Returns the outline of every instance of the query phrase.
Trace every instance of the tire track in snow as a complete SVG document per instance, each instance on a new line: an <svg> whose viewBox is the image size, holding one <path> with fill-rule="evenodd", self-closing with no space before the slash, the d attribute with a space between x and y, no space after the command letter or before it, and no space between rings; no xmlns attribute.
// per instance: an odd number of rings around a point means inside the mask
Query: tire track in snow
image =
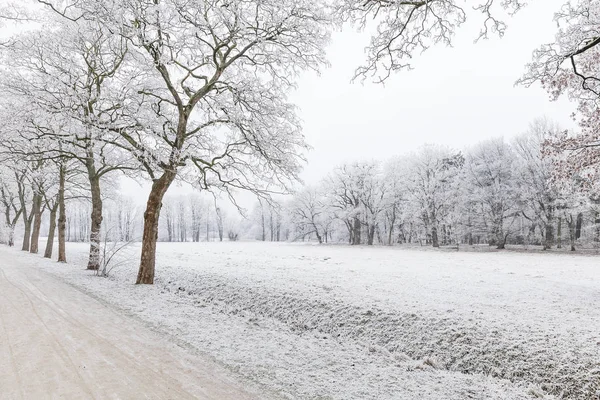
<svg viewBox="0 0 600 400"><path fill-rule="evenodd" d="M26 399L23 392L23 382L16 364L13 347L10 338L2 312L0 310L0 324L2 328L8 349L9 353L11 368L12 368L19 387L19 395L22 400ZM6 280L5 275L2 269L0 267L0 277Z"/></svg>
<svg viewBox="0 0 600 400"><path fill-rule="evenodd" d="M51 338L53 342L52 346L56 353L60 356L79 379L83 387L91 399L97 400L96 399L87 382L81 374L75 363L68 352L60 342L52 330L48 326L39 313L32 300L25 290L21 288L10 280L6 275L4 271L0 267L0 271L3 279L11 286L20 292L27 301L35 315ZM14 304L8 297L4 296L4 298L14 306Z"/></svg>
<svg viewBox="0 0 600 400"><path fill-rule="evenodd" d="M32 286L31 291L37 291L38 295L37 298L46 303L52 304L54 307L47 306L49 309L66 322L76 326L85 332L99 342L108 346L115 352L114 356L118 357L124 363L133 370L143 369L145 372L149 372L153 380L165 380L165 377L160 374L157 370L151 368L147 365L127 357L122 356L123 350L110 341L99 335L75 318L72 317L61 308L58 303L52 300L30 279L28 283ZM172 390L173 394L183 397L187 396L192 399L193 395L182 389L177 388ZM79 289L75 288L73 289L80 291ZM169 383L173 383L169 379Z"/></svg>

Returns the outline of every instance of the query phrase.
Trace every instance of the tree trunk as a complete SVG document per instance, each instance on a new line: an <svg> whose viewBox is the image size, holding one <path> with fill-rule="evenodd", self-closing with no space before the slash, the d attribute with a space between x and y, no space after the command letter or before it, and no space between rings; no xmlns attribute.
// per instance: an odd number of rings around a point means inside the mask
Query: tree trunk
<svg viewBox="0 0 600 400"><path fill-rule="evenodd" d="M147 202L147 206L144 215L144 221L141 258L140 266L137 278L136 284L154 284L156 245L158 234L158 225L162 201L166 192L176 177L176 173L172 171L167 171L158 179L153 182L152 188Z"/></svg>
<svg viewBox="0 0 600 400"><path fill-rule="evenodd" d="M92 207L90 233L90 244L89 259L87 269L90 270L98 270L100 267L100 244L101 226L103 218L102 213L102 204L100 183L100 179L95 172L89 176L90 180Z"/></svg>
<svg viewBox="0 0 600 400"><path fill-rule="evenodd" d="M576 227L577 223L574 220L573 216L569 215L567 219L566 219L569 230L570 248L571 251L576 251L575 245L576 237Z"/></svg>
<svg viewBox="0 0 600 400"><path fill-rule="evenodd" d="M33 210L29 215L24 211L23 215L25 228L24 226L24 237L22 247L22 251L29 251L30 247L31 230L34 214ZM34 205L35 204L37 200L36 199L37 195L35 195L33 201Z"/></svg>
<svg viewBox="0 0 600 400"><path fill-rule="evenodd" d="M505 235L503 229L499 228L497 228L496 243L497 241L497 249L505 249L507 235Z"/></svg>
<svg viewBox="0 0 600 400"><path fill-rule="evenodd" d="M315 228L315 233L319 244L322 244L323 240L321 235L319 234L318 229Z"/></svg>
<svg viewBox="0 0 600 400"><path fill-rule="evenodd" d="M54 239L56 228L56 218L58 206L58 202L50 211L50 220L49 231L45 250L44 254L44 258L52 258Z"/></svg>
<svg viewBox="0 0 600 400"><path fill-rule="evenodd" d="M37 198L34 198L34 204L32 212L34 217L33 228L31 233L30 252L31 253L37 254L39 250L39 237L41 226L43 209L42 211L42 202L43 200L42 195L37 195Z"/></svg>
<svg viewBox="0 0 600 400"><path fill-rule="evenodd" d="M581 235L583 223L583 213L579 213L577 217L576 224L575 234L575 238L576 240L581 238Z"/></svg>
<svg viewBox="0 0 600 400"><path fill-rule="evenodd" d="M393 236L396 219L396 207L393 207L392 212L392 214L389 220L390 225L389 227L388 234L387 243L390 247L393 243Z"/></svg>
<svg viewBox="0 0 600 400"><path fill-rule="evenodd" d="M375 230L375 226L374 224L368 227L368 245L372 245L374 244Z"/></svg>
<svg viewBox="0 0 600 400"><path fill-rule="evenodd" d="M437 226L433 226L431 230L432 243L433 247L438 248L440 247L439 242L437 230Z"/></svg>
<svg viewBox="0 0 600 400"><path fill-rule="evenodd" d="M261 229L262 227L261 239L262 241L266 241L266 229L265 220L264 211L261 204Z"/></svg>
<svg viewBox="0 0 600 400"><path fill-rule="evenodd" d="M361 222L358 216L355 216L353 222L353 227L352 244L355 245L360 245L361 243Z"/></svg>
<svg viewBox="0 0 600 400"><path fill-rule="evenodd" d="M14 245L14 234L15 228L14 226L10 226L9 228L8 241L8 245L9 247L13 247Z"/></svg>
<svg viewBox="0 0 600 400"><path fill-rule="evenodd" d="M557 230L557 248L560 249L562 248L562 217L558 217Z"/></svg>
<svg viewBox="0 0 600 400"><path fill-rule="evenodd" d="M58 262L66 262L66 220L65 197L65 177L66 173L65 168L62 163L59 169L59 179L58 202L59 215L58 222Z"/></svg>
<svg viewBox="0 0 600 400"><path fill-rule="evenodd" d="M552 221L553 221L552 208L549 208L549 212L547 216L546 215L547 221L545 227L544 250L548 250L552 247L554 240L553 224Z"/></svg>

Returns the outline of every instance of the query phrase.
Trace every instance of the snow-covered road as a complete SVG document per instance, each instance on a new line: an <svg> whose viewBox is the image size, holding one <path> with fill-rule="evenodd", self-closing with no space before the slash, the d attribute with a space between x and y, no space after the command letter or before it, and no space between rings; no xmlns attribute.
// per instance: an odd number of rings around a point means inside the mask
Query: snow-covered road
<svg viewBox="0 0 600 400"><path fill-rule="evenodd" d="M223 368L200 356L170 343L137 321L114 311L106 305L29 264L43 262L38 258L0 246L0 398L5 400L18 399L238 399L264 398L264 396L254 396L231 378Z"/></svg>

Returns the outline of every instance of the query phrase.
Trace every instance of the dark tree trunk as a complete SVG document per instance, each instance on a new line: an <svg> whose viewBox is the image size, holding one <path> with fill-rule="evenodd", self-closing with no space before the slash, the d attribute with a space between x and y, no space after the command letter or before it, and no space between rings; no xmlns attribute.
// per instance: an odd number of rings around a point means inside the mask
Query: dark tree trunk
<svg viewBox="0 0 600 400"><path fill-rule="evenodd" d="M502 229L498 229L497 233L496 238L497 249L505 249L507 237Z"/></svg>
<svg viewBox="0 0 600 400"><path fill-rule="evenodd" d="M440 247L439 242L437 228L436 226L433 226L431 230L432 243L433 247L438 248Z"/></svg>
<svg viewBox="0 0 600 400"><path fill-rule="evenodd" d="M576 237L576 228L577 222L575 221L574 220L572 215L569 215L566 219L569 231L570 246L570 250L572 251L576 251L575 245Z"/></svg>
<svg viewBox="0 0 600 400"><path fill-rule="evenodd" d="M388 234L388 244L390 247L393 243L393 236L396 219L396 209L395 205L392 209L392 214L390 218L390 224Z"/></svg>
<svg viewBox="0 0 600 400"><path fill-rule="evenodd" d="M361 222L358 216L355 216L353 222L353 224L352 245L360 245L361 243Z"/></svg>
<svg viewBox="0 0 600 400"><path fill-rule="evenodd" d="M557 227L557 248L560 249L562 248L562 217L560 217L558 218Z"/></svg>
<svg viewBox="0 0 600 400"><path fill-rule="evenodd" d="M147 206L144 215L144 221L141 258L140 266L137 278L136 284L154 284L156 245L158 234L158 224L162 205L162 201L166 192L176 177L176 173L172 171L167 171L158 179L153 182L152 188L147 202Z"/></svg>
<svg viewBox="0 0 600 400"><path fill-rule="evenodd" d="M375 225L372 225L368 227L368 245L373 245L374 243L375 229Z"/></svg>
<svg viewBox="0 0 600 400"><path fill-rule="evenodd" d="M552 213L552 210L550 207L550 211L546 217L547 219L545 226L544 250L550 250L554 242L553 219Z"/></svg>
<svg viewBox="0 0 600 400"><path fill-rule="evenodd" d="M577 217L575 232L575 238L576 240L581 238L582 227L583 223L583 213L579 213Z"/></svg>
<svg viewBox="0 0 600 400"><path fill-rule="evenodd" d="M58 218L58 262L66 262L66 220L65 197L65 178L66 172L65 168L62 163L59 170L59 179L58 202L59 217Z"/></svg>
<svg viewBox="0 0 600 400"><path fill-rule="evenodd" d="M44 254L44 258L51 258L53 251L54 239L56 228L56 219L58 206L58 202L50 211L50 220L49 231L45 250Z"/></svg>
<svg viewBox="0 0 600 400"><path fill-rule="evenodd" d="M42 202L43 200L42 195L37 195L37 198L34 197L34 204L32 212L34 217L33 227L31 233L30 252L36 254L38 253L39 249L39 237L41 226L43 209L42 208Z"/></svg>
<svg viewBox="0 0 600 400"><path fill-rule="evenodd" d="M319 233L317 229L315 227L315 233L319 244L322 244L323 240L321 235Z"/></svg>
<svg viewBox="0 0 600 400"><path fill-rule="evenodd" d="M594 221L595 227L595 236L594 241L596 242L600 242L600 214L599 212L595 212L595 217Z"/></svg>
<svg viewBox="0 0 600 400"><path fill-rule="evenodd" d="M10 226L9 228L8 245L9 247L13 247L14 245L14 230L15 230L14 226Z"/></svg>
<svg viewBox="0 0 600 400"><path fill-rule="evenodd" d="M100 178L96 175L95 171L89 176L90 180L92 207L90 233L90 244L89 259L87 269L90 270L98 270L100 267L100 244L101 226L103 218L102 213L102 203L100 183Z"/></svg>
<svg viewBox="0 0 600 400"><path fill-rule="evenodd" d="M262 241L266 241L266 225L265 220L264 211L261 206L261 229L262 227L261 239Z"/></svg>

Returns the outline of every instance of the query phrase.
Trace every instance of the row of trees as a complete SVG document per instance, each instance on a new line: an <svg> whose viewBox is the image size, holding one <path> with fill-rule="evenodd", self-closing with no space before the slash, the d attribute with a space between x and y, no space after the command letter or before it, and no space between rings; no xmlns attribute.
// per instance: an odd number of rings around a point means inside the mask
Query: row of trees
<svg viewBox="0 0 600 400"><path fill-rule="evenodd" d="M88 269L98 270L103 219L103 200L120 173L153 183L143 213L141 257L137 283L154 283L156 245L163 200L170 186L178 179L202 190L220 190L234 200L238 190L249 190L267 202L273 193L288 191L297 179L306 146L295 108L287 96L302 71L318 71L326 65L325 50L331 28L345 22L363 27L372 23L378 24L367 52L367 61L356 76L385 80L391 72L408 67L412 55L437 43L451 44L455 33L472 13L485 16L481 38L490 32L503 33L506 25L494 16L500 7L516 12L523 4L517 0L496 1L482 0L467 8L459 0L392 1L382 0L336 0L321 2L306 0L205 0L192 2L181 0L30 0L26 3L0 4L0 24L20 24L19 28L0 42L0 85L1 151L3 206L11 244L15 223L21 218L25 229L23 248L36 251L43 209L50 209L50 225L57 224L60 260L64 261L67 199L82 197L90 201ZM597 3L582 0L569 4L556 16L562 27L555 42L537 50L522 84L542 83L554 97L565 93L577 101L583 133L575 137L556 135L556 149L583 149L565 163L560 173L573 176L597 167L598 70L596 64L600 10ZM359 204L377 207L379 199L360 200L342 172L331 178L338 193L332 204L340 213L351 243L372 242L382 226L380 210L373 208L356 215ZM433 242L456 231L457 225L442 197L430 198L428 191L420 201L426 204L421 220ZM435 166L422 165L421 169L435 171L426 185L446 187L448 182L437 177L479 166L470 157L448 154ZM494 204L493 232L500 244L507 228L504 221L514 219L513 206ZM263 207L261 238L280 238L282 230L277 219L267 218ZM377 166L347 167L352 175L379 174ZM386 235L393 238L398 210L386 208L391 214ZM483 200L461 205L470 215L483 205ZM360 184L377 186L377 178L366 179ZM329 228L318 232L322 239L332 236ZM503 177L496 186L505 197ZM482 197L490 194L474 185ZM372 196L383 196L373 189Z"/></svg>
<svg viewBox="0 0 600 400"><path fill-rule="evenodd" d="M500 138L483 141L461 152L443 146L427 145L414 153L384 162L359 162L341 166L328 175L319 185L308 187L297 193L288 208L297 237L311 236L321 243L330 240L343 240L355 245L362 244L426 243L435 246L462 243L473 244L486 243L502 249L507 243L542 244L546 250L555 245L562 247L562 238L568 239L571 249L575 251L575 243L582 233L582 225L595 227L598 219L599 201L598 193L588 175L562 175L562 181L552 177L556 167L568 161L562 154L548 155L546 149L550 140L563 133L559 127L547 120L537 120L526 133L517 137L509 143ZM597 229L594 238L599 239Z"/></svg>

